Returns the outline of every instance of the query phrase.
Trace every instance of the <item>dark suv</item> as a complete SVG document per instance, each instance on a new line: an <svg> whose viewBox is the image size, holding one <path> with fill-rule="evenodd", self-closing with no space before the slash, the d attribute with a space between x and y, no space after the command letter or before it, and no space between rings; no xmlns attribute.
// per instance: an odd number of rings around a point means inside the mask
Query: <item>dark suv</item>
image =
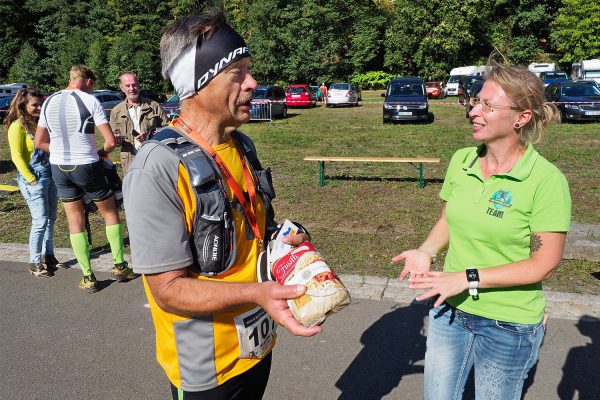
<svg viewBox="0 0 600 400"><path fill-rule="evenodd" d="M429 122L429 111L426 91L422 78L408 77L403 78L393 78L388 85L386 93L381 95L385 98L383 108L383 123L398 121L420 121Z"/></svg>

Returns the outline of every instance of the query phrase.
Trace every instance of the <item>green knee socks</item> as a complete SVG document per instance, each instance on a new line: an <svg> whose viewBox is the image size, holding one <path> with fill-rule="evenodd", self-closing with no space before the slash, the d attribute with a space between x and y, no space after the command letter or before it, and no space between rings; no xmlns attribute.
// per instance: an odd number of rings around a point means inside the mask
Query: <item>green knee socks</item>
<svg viewBox="0 0 600 400"><path fill-rule="evenodd" d="M87 232L82 232L78 233L69 235L72 248L74 252L76 258L81 268L83 275L88 276L92 274L90 259L88 240L87 236Z"/></svg>
<svg viewBox="0 0 600 400"><path fill-rule="evenodd" d="M124 254L123 233L122 224L116 224L114 225L106 225L106 235L109 242L113 259L113 264L120 264L124 262Z"/></svg>

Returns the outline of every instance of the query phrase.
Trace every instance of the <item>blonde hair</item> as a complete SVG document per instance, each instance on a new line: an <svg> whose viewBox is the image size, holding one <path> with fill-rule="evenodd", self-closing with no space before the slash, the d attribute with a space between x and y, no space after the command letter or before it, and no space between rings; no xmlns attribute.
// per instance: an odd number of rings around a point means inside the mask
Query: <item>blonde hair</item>
<svg viewBox="0 0 600 400"><path fill-rule="evenodd" d="M96 77L92 70L85 66L86 65L75 65L71 68L70 73L70 81L77 80L91 79L96 82Z"/></svg>
<svg viewBox="0 0 600 400"><path fill-rule="evenodd" d="M33 98L43 98L42 94L34 88L28 88L19 90L11 102L8 112L3 122L5 127L4 132L7 133L11 124L17 120L19 120L24 127L32 133L35 129L37 122L27 111L27 103Z"/></svg>
<svg viewBox="0 0 600 400"><path fill-rule="evenodd" d="M545 133L549 124L554 121L558 121L558 110L554 104L545 102L544 97L544 87L542 81L533 73L525 68L502 64L492 59L493 53L488 62L488 68L486 79L494 82L499 85L514 104L519 111L530 110L532 114L530 120L524 125L517 129L520 141L525 146L531 143L537 143Z"/></svg>

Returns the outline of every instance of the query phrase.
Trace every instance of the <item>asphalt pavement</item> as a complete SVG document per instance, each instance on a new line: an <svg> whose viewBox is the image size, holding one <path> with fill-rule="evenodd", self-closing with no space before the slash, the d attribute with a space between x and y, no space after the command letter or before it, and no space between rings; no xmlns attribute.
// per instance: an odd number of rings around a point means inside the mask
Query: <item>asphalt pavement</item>
<svg viewBox="0 0 600 400"><path fill-rule="evenodd" d="M59 270L52 278L34 278L27 271L27 263L6 259L16 257L4 247L0 249L0 328L0 399L170 399L168 381L155 360L153 325L140 278L126 283L112 282L108 267L100 267L97 257L95 263L102 290L94 294L83 293L77 286L81 273L77 268ZM295 338L280 327L277 347L274 351L272 374L265 396L266 400L334 399L363 400L421 398L426 334L427 307L422 304L389 300L399 296L393 282L378 280L374 277L344 276L353 296L352 304L342 311L329 317L321 334L311 338ZM539 362L527 383L525 399L600 399L600 323L595 306L596 296L589 296L584 308L563 318L558 310L549 320ZM473 398L472 386L468 385L464 399Z"/></svg>

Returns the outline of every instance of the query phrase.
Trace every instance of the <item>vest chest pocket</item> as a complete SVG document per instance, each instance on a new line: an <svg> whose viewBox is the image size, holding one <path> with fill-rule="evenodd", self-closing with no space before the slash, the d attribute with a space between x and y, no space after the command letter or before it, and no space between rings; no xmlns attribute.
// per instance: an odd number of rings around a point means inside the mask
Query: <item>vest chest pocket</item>
<svg viewBox="0 0 600 400"><path fill-rule="evenodd" d="M231 211L226 205L222 198L221 190L217 189L208 192L198 193L199 198L198 211L196 215L193 232L193 236L194 244L193 248L196 253L198 272L202 274L211 276L224 272L232 266L235 259L235 252L232 245L234 237L233 226L231 218Z"/></svg>

